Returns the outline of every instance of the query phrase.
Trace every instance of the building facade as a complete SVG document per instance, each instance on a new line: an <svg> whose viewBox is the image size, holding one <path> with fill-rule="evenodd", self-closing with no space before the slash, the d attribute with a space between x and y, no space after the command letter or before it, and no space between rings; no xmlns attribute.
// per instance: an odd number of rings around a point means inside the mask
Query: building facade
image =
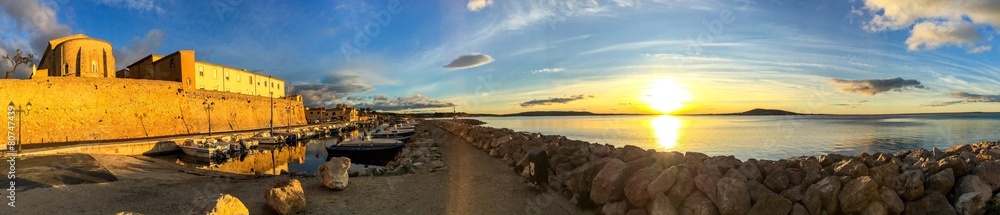
<svg viewBox="0 0 1000 215"><path fill-rule="evenodd" d="M120 73L118 77L125 78L159 80L182 82L182 88L218 91L279 98L286 96L285 90L286 86L283 80L237 68L195 60L195 54L193 50L182 50L165 56L152 54L128 66L126 71Z"/></svg>
<svg viewBox="0 0 1000 215"><path fill-rule="evenodd" d="M111 44L103 40L91 38L82 34L77 34L56 39L50 40L46 48L36 69L33 73L32 78L55 77L65 76L84 77L98 77L115 78L115 61Z"/></svg>
<svg viewBox="0 0 1000 215"><path fill-rule="evenodd" d="M359 120L359 117L357 109L346 107L339 106L334 108L306 108L305 114L308 122L311 123L316 123L336 121L349 122L354 122Z"/></svg>

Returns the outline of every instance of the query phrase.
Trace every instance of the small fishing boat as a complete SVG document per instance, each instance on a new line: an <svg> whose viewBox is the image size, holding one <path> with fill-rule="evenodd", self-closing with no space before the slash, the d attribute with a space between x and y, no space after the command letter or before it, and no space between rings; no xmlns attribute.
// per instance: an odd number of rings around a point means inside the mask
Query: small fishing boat
<svg viewBox="0 0 1000 215"><path fill-rule="evenodd" d="M298 132L288 131L284 131L286 132L274 132L274 136L279 136L284 137L284 143L289 144L294 144L300 140L303 139L301 134Z"/></svg>
<svg viewBox="0 0 1000 215"><path fill-rule="evenodd" d="M266 146L264 145L270 146L282 144L284 143L284 138L272 135L270 133L266 132L262 132L250 138L248 138L249 141L253 141L257 143L258 146Z"/></svg>
<svg viewBox="0 0 1000 215"><path fill-rule="evenodd" d="M409 137L414 133L415 129L411 128L399 128L397 125L392 127L387 127L382 130L371 135L374 138L392 138L392 139L405 137Z"/></svg>
<svg viewBox="0 0 1000 215"><path fill-rule="evenodd" d="M190 156L201 158L205 158L210 159L214 155L220 151L219 146L214 139L197 140L189 139L178 145L179 148L186 154ZM226 145L226 146L228 150L228 145Z"/></svg>
<svg viewBox="0 0 1000 215"><path fill-rule="evenodd" d="M361 161L360 163L383 165L387 162L395 159L395 157L405 145L405 142L394 139L372 138L369 135L360 139L348 140L326 147L328 154L332 156L342 156L350 158L353 160Z"/></svg>

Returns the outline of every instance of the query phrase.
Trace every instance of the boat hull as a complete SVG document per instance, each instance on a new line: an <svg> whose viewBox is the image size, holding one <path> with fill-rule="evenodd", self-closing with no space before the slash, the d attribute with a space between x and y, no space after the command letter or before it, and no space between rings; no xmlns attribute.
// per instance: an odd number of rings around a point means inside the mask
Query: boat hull
<svg viewBox="0 0 1000 215"><path fill-rule="evenodd" d="M325 147L328 153L328 157L347 157L351 159L353 163L376 165L385 165L389 162L392 161L405 145L402 142L397 144L376 146L363 146L359 145L343 146L331 146Z"/></svg>

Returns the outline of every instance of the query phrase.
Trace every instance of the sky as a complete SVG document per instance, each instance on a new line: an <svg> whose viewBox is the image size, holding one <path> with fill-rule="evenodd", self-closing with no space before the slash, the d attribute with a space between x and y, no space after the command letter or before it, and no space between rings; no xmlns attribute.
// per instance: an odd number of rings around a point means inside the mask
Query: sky
<svg viewBox="0 0 1000 215"><path fill-rule="evenodd" d="M865 114L934 112L1000 112L1000 58L993 48L1000 23L1000 2L987 0L844 0L840 1L712 0L516 0L422 1L406 0L352 1L140 0L7 0L0 3L0 55L18 48L41 56L47 40L71 34L83 34L111 42L119 69L150 54L169 54L181 49L195 49L196 59L271 75L287 80L291 93L302 94L308 107L329 107L338 104L396 112L428 112L513 113L529 111L586 111L604 113L726 113L766 107L804 113ZM28 71L20 68L15 77L27 77Z"/></svg>

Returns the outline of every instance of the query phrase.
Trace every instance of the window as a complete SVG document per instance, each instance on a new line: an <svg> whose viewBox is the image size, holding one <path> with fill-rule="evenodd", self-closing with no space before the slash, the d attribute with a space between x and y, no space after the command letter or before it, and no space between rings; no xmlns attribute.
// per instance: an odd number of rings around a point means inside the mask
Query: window
<svg viewBox="0 0 1000 215"><path fill-rule="evenodd" d="M170 68L174 68L175 66L175 62L174 60L176 59L172 58L169 61L169 66Z"/></svg>
<svg viewBox="0 0 1000 215"><path fill-rule="evenodd" d="M63 72L65 74L69 74L69 64L65 64L65 68Z"/></svg>
<svg viewBox="0 0 1000 215"><path fill-rule="evenodd" d="M97 63L96 61L92 61L92 73L96 73L98 72L98 68Z"/></svg>
<svg viewBox="0 0 1000 215"><path fill-rule="evenodd" d="M240 82L241 80L241 78L242 74L237 74L237 82Z"/></svg>
<svg viewBox="0 0 1000 215"><path fill-rule="evenodd" d="M224 71L224 75L226 80L229 80L229 72L228 71Z"/></svg>
<svg viewBox="0 0 1000 215"><path fill-rule="evenodd" d="M217 78L217 70L215 69L211 70L213 71L213 78Z"/></svg>
<svg viewBox="0 0 1000 215"><path fill-rule="evenodd" d="M204 75L203 67L199 66L199 75L203 77Z"/></svg>

